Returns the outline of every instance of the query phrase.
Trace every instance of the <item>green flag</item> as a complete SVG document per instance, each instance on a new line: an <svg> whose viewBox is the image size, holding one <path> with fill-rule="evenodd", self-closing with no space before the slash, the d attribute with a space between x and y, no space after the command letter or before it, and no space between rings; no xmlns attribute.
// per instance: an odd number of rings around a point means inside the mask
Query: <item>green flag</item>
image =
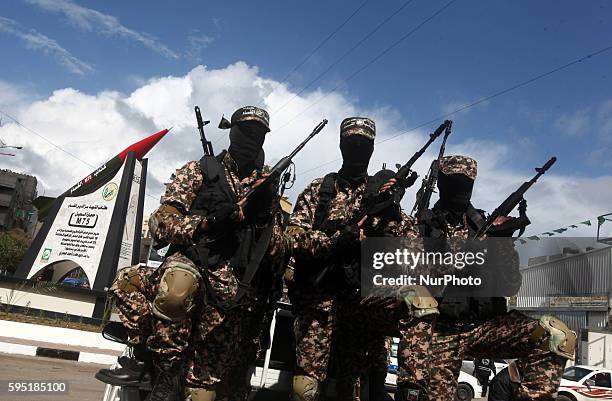
<svg viewBox="0 0 612 401"><path fill-rule="evenodd" d="M530 239L528 240L539 240L541 239L537 236L531 236L526 238Z"/></svg>
<svg viewBox="0 0 612 401"><path fill-rule="evenodd" d="M561 229L552 230L555 232L560 234L568 230L566 229L568 228L559 228Z"/></svg>
<svg viewBox="0 0 612 401"><path fill-rule="evenodd" d="M586 225L591 226L591 221L589 220L584 221L579 223L582 224Z"/></svg>

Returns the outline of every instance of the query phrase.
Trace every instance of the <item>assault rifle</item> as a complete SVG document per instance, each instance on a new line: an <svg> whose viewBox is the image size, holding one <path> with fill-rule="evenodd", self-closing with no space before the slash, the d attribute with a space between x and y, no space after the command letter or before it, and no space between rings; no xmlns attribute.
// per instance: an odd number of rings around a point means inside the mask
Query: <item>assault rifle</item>
<svg viewBox="0 0 612 401"><path fill-rule="evenodd" d="M444 137L439 152L438 158L432 161L429 171L425 179L423 179L421 188L418 190L416 202L412 210L411 215L416 216L417 218L421 216L423 212L429 208L431 197L435 189L439 174L439 164L445 152L445 145L448 137L451 133L452 129L452 121L448 120L444 122L447 123L444 133Z"/></svg>
<svg viewBox="0 0 612 401"><path fill-rule="evenodd" d="M311 139L321 131L328 122L329 120L325 119L318 124L305 140L304 140L288 155L280 159L272 168L269 174L264 178L256 182L240 200L237 204L241 207L247 203L248 201L259 188L266 187L268 184L273 183L280 178L283 173L289 168L292 163L293 158L297 155Z"/></svg>
<svg viewBox="0 0 612 401"><path fill-rule="evenodd" d="M427 149L442 133L452 122L446 119L430 136L425 145L421 148L409 159L407 163L400 167L393 177L397 180L396 184L384 192L380 192L369 201L364 210L357 220L357 224L362 227L368 217L376 214L394 205L399 208L400 202L403 195L402 189L410 187L415 181L417 177L417 173L412 171L412 167L417 160L422 156Z"/></svg>
<svg viewBox="0 0 612 401"><path fill-rule="evenodd" d="M211 122L208 120L204 121L201 114L200 109L197 105L194 109L196 116L198 128L200 135L200 137L205 155L210 156L214 156L214 154L211 142L207 140L204 131L204 126Z"/></svg>
<svg viewBox="0 0 612 401"><path fill-rule="evenodd" d="M553 157L541 167L535 169L537 173L532 179L524 183L498 206L489 216L484 223L476 233L474 238L478 238L482 237L489 232L493 235L504 236L498 233L510 233L517 230L521 230L519 237L530 222L526 215L526 202L523 197L527 191L556 161L556 157ZM495 220L502 216L507 216L518 204L520 215L518 218L513 218L500 225L494 225Z"/></svg>

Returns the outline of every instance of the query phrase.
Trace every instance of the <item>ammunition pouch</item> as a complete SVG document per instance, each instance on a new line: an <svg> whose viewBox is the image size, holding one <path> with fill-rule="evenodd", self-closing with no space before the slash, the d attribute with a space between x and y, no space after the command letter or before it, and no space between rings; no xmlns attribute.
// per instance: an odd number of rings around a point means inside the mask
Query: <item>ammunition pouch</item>
<svg viewBox="0 0 612 401"><path fill-rule="evenodd" d="M292 401L317 401L319 396L320 387L320 383L315 379L309 376L298 375L293 377L292 397Z"/></svg>
<svg viewBox="0 0 612 401"><path fill-rule="evenodd" d="M143 284L141 278L141 276L138 271L140 267L139 265L135 265L123 269L118 272L116 277L110 289L117 289L121 291L126 293L137 292L141 292L143 288Z"/></svg>
<svg viewBox="0 0 612 401"><path fill-rule="evenodd" d="M184 320L195 306L193 298L200 285L202 278L198 270L190 265L178 262L166 268L161 279L160 287L157 295L153 303L153 313L160 318L171 321L179 321Z"/></svg>
<svg viewBox="0 0 612 401"><path fill-rule="evenodd" d="M576 348L577 336L564 322L550 315L543 315L539 321L539 325L531 335L530 342L535 343L541 343L540 348L544 350L549 351L568 359L573 360ZM547 334L549 336L545 341L541 341Z"/></svg>

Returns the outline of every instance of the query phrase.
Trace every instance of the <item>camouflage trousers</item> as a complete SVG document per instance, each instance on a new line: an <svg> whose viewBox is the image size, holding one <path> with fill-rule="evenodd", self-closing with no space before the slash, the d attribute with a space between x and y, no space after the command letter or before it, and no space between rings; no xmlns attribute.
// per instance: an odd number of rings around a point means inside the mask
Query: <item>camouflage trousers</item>
<svg viewBox="0 0 612 401"><path fill-rule="evenodd" d="M294 330L296 345L296 363L299 373L312 377L323 383L327 377L332 355L336 366L340 366L336 373L338 386L344 389L353 389L359 377L373 370L386 372L388 365L388 354L385 336L397 335L397 319L394 314L387 311L379 311L364 307L360 303L362 298L357 291L345 290L334 292L315 289L310 291L302 290L292 290L291 297L295 315Z"/></svg>
<svg viewBox="0 0 612 401"><path fill-rule="evenodd" d="M296 348L296 361L297 373L315 378L321 383L327 378L332 346L332 339L335 323L335 300L333 294L322 290L310 290L292 289L290 297L295 317L294 324L294 333Z"/></svg>
<svg viewBox="0 0 612 401"><path fill-rule="evenodd" d="M172 322L152 315L152 329L147 341L147 346L157 354L159 358L170 362L181 361L185 367L185 383L186 387L201 388L217 391L217 400L241 400L248 389L248 370L254 363L260 349L260 338L262 330L262 323L268 299L261 294L250 294L243 297L239 306L226 311L206 301L206 287L201 283L193 299L196 308L182 321ZM226 301L234 298L239 285L230 265L226 264L206 273L211 287L219 301ZM149 292L157 294L164 271L177 263L187 264L195 268L194 264L186 257L178 253L168 257L149 281L150 285Z"/></svg>
<svg viewBox="0 0 612 401"><path fill-rule="evenodd" d="M120 270L109 291L113 299L121 321L128 331L128 340L131 345L144 344L151 333L151 321L152 317L151 304L154 295L149 292L148 280L154 270L146 266L135 265Z"/></svg>
<svg viewBox="0 0 612 401"><path fill-rule="evenodd" d="M466 355L473 357L481 357L518 358L516 364L522 380L518 389L519 397L532 400L554 400L566 362L565 358L551 352L540 349L541 344L546 338L540 339L537 343L530 340L533 332L538 325L538 321L530 318L516 311L512 311L505 314L474 325L468 329L461 328L459 324L444 321L440 317L433 332L431 322L424 322L406 330L402 330L402 338L398 355L400 370L398 377L398 385L410 383L419 385L427 395L425 399L433 401L454 399L461 364ZM418 346L422 342L432 338L428 346Z"/></svg>
<svg viewBox="0 0 612 401"><path fill-rule="evenodd" d="M367 377L372 373L386 374L389 363L389 351L387 337L398 336L397 323L399 319L393 311L385 310L361 305L362 296L357 292L347 292L338 297L336 343L334 349L335 364L340 367L336 375L339 400L350 400L355 398L356 394L353 390L361 377Z"/></svg>

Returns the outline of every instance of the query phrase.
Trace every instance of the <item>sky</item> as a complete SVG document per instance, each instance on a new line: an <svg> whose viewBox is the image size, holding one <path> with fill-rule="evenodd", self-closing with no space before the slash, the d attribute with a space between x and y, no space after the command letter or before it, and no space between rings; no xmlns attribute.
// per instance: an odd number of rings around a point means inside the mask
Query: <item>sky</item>
<svg viewBox="0 0 612 401"><path fill-rule="evenodd" d="M228 146L227 132L216 129L219 118L246 104L260 105L271 113L271 131L265 145L269 165L287 153L324 117L331 122L296 159L297 181L288 194L292 200L313 179L339 168L338 132L341 119L355 115L371 116L377 123L377 144L370 169L372 174L385 162L390 166L405 162L450 112L454 130L447 145L447 154L463 153L479 160L479 175L474 194L474 205L490 211L554 154L559 160L527 196L532 224L526 233L533 234L573 224L612 211L612 50L596 53L612 45L609 26L612 4L608 1L403 0L220 2L215 1L147 2L40 0L6 0L0 9L0 119L0 136L6 143L25 146L12 157L0 155L0 167L37 175L40 195L58 195L132 142L169 126L175 128L149 155L147 211L153 210L171 173L186 162L200 157L202 152L193 117L193 106L198 104L213 123L206 128L217 152ZM423 176L437 150L435 145L414 167ZM416 188L408 189L404 204L410 210ZM595 235L593 228L581 227L570 235ZM478 105L453 113L481 99ZM581 62L557 69L591 54ZM602 227L612 233L612 222Z"/></svg>

